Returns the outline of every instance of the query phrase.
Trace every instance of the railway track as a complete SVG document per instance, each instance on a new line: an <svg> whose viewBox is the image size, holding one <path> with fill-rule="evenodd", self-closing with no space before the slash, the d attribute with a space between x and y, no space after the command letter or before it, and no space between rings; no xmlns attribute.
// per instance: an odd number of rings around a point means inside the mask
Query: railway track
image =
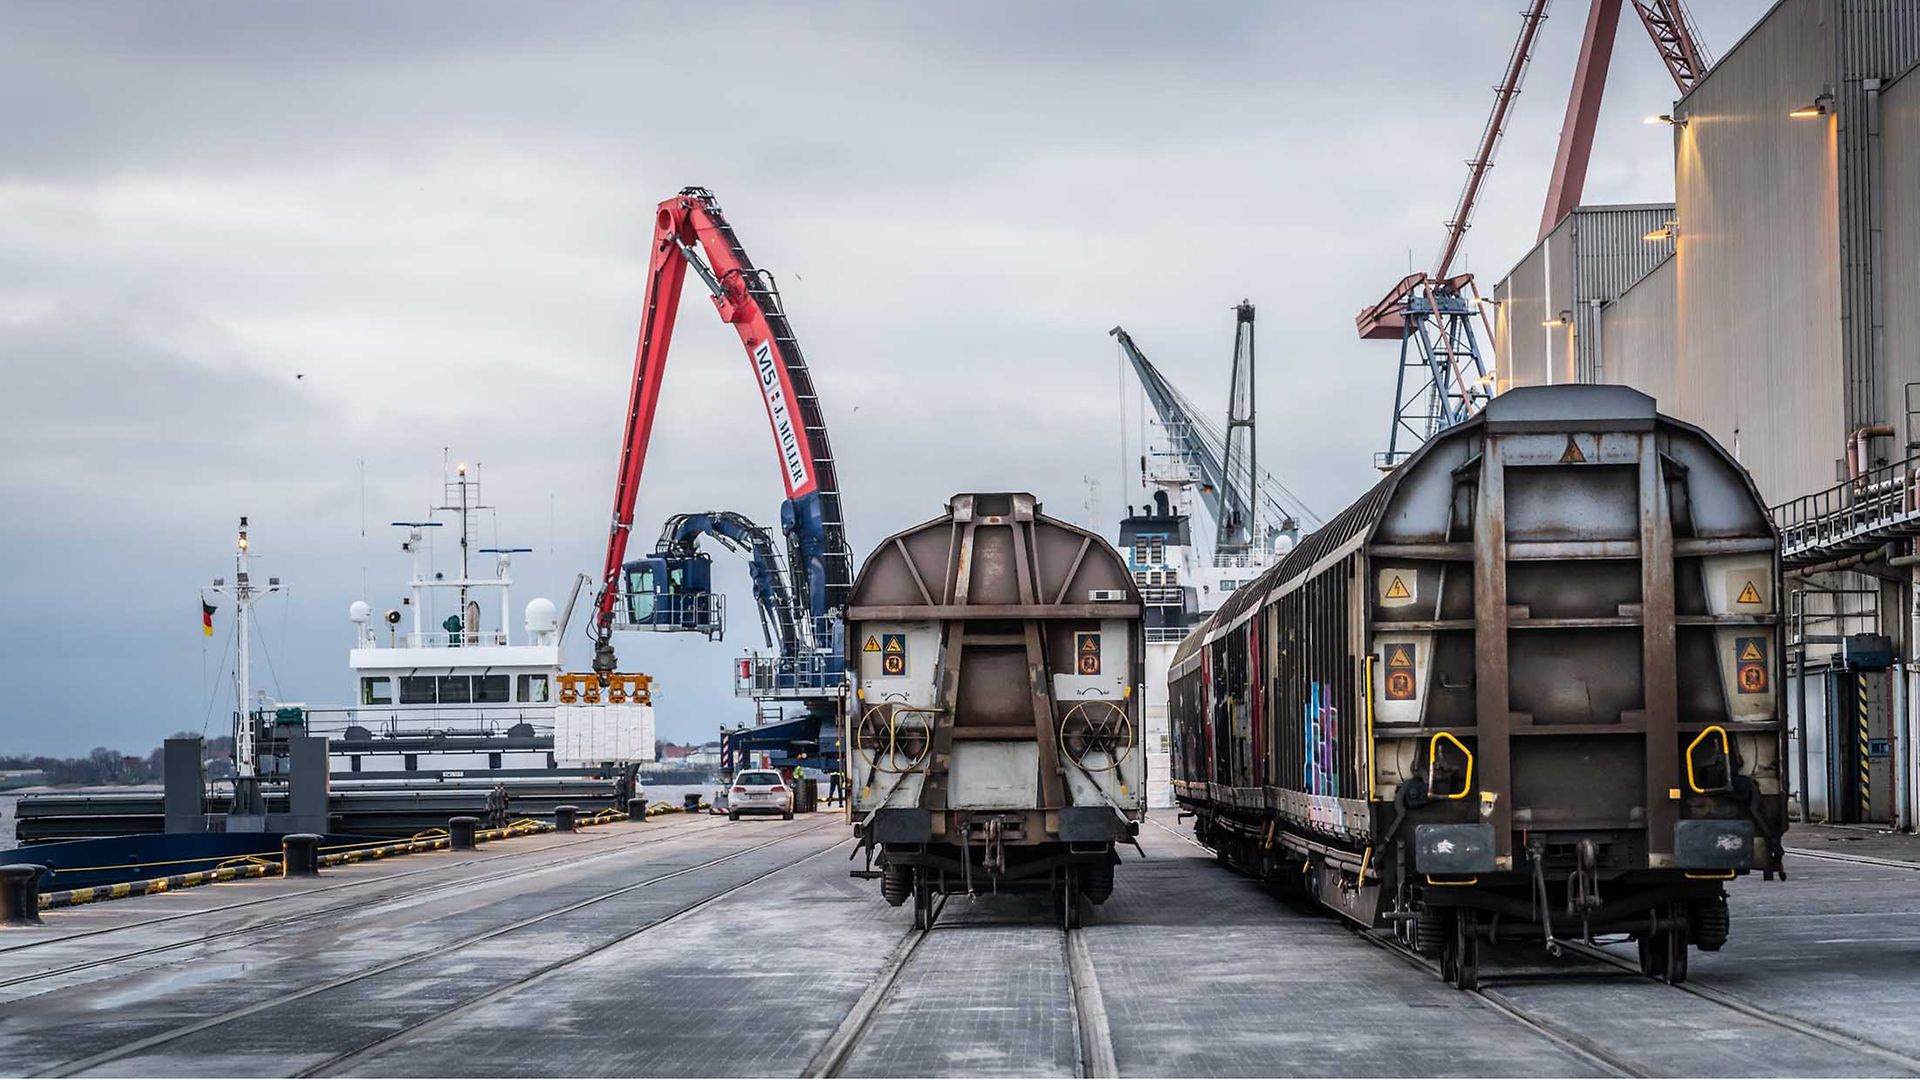
<svg viewBox="0 0 1920 1080"><path fill-rule="evenodd" d="M217 915L258 906L284 902L286 896L274 895L92 929L41 937L29 941L0 945L0 959L27 950L40 949L89 938L126 933L164 924ZM368 888L444 871L448 866L439 865L316 887L303 891L308 896ZM598 836L586 835L573 840L537 847L525 847L458 861L452 865L457 868L531 856L600 841ZM658 836L642 843L664 841L673 837Z"/></svg>
<svg viewBox="0 0 1920 1080"><path fill-rule="evenodd" d="M701 862L590 895L549 910L450 941L438 942L377 964L279 994L94 1053L53 1064L29 1074L35 1076L72 1076L277 1008L429 960L444 957L651 886L700 872L839 824L828 822L769 839ZM402 1027L381 1038L327 1058L300 1071L297 1075L328 1075L398 1041L427 1030L462 1011L549 976L604 949L657 928L765 878L840 846L830 845L789 860L717 892L707 894L611 938L597 941L590 947L564 956Z"/></svg>
<svg viewBox="0 0 1920 1080"><path fill-rule="evenodd" d="M1811 1038L1884 1067L1889 1066L1920 1076L1920 1058L1750 1002L1720 990L1690 982L1674 985L1643 978L1636 963L1603 950L1572 942L1561 942L1565 952L1620 971L1645 982L1652 992L1685 994L1799 1036ZM1672 1074L1671 1065L1645 1065L1558 1019L1548 1017L1501 990L1497 976L1490 978L1483 968L1481 987L1467 993L1484 1005L1553 1042L1610 1075L1626 1077L1652 1077ZM1441 976L1438 964L1409 951L1386 934L1370 931L1360 936L1437 979ZM1853 1072L1868 1075L1864 1064Z"/></svg>
<svg viewBox="0 0 1920 1080"><path fill-rule="evenodd" d="M1877 1043L1769 1008L1719 989L1690 981L1677 985L1657 984L1669 990L1687 994L1781 1029L1826 1043L1839 1049L1920 1075L1920 1058ZM1640 974L1636 964L1610 952L1578 943L1570 943L1567 950L1623 971Z"/></svg>
<svg viewBox="0 0 1920 1080"><path fill-rule="evenodd" d="M696 837L718 826L685 830L676 834L649 836L560 864L550 862L504 872L493 871L454 878L430 878L415 889L363 895L357 892L342 902L283 917L155 945L0 979L0 990L91 970L103 970L125 962L221 942L280 931L294 926L319 925L333 918L362 918L375 915L382 909L427 895L481 883L502 883L553 870L558 865L577 866L620 856L639 848ZM0 958L12 952L105 934L117 933L289 899L281 895L17 945L0 953ZM438 866L316 889L306 894L361 889L442 872L450 867ZM498 854L460 862L453 868L463 868L557 851L598 840L588 838L542 848Z"/></svg>
<svg viewBox="0 0 1920 1080"><path fill-rule="evenodd" d="M1568 953L1644 981L1652 993L1687 995L1793 1035L1814 1040L1852 1057L1858 1073L1889 1067L1920 1076L1920 1057L1762 1005L1711 986L1689 981L1674 985L1643 978L1635 961L1603 949L1572 942L1561 942ZM1637 1077L1665 1075L1674 1071L1671 1066L1643 1064L1558 1019L1544 1015L1500 988L1498 975L1482 970L1483 985L1470 993L1479 1003L1571 1052L1607 1075ZM1907 871L1920 871L1920 865L1876 857L1788 848L1789 855ZM1433 977L1441 978L1438 964L1411 952L1387 934L1368 930L1359 935ZM1175 838L1209 853L1204 845L1150 817L1147 821Z"/></svg>
<svg viewBox="0 0 1920 1080"><path fill-rule="evenodd" d="M1916 863L1841 852L1822 851L1793 847L1786 847L1784 852L1795 857L1871 866L1916 872L1920 872L1920 863Z"/></svg>
<svg viewBox="0 0 1920 1080"><path fill-rule="evenodd" d="M807 1063L800 1075L807 1077L839 1077L885 1007L892 1001L903 974L933 933L961 933L970 928L965 924L939 922L946 900L942 898L929 928L909 930L889 953L878 972L835 1031ZM1104 1001L1082 928L1062 931L1060 954L1065 973L1075 1045L1075 1077L1108 1078L1119 1075Z"/></svg>

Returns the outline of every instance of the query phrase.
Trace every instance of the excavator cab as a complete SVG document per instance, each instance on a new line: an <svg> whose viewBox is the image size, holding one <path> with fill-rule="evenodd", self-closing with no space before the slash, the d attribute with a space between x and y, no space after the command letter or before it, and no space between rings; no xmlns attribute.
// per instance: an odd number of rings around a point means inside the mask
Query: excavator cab
<svg viewBox="0 0 1920 1080"><path fill-rule="evenodd" d="M724 597L712 591L711 557L703 553L689 556L655 554L622 563L624 611L627 617L622 629L701 633L711 639L722 636L724 627Z"/></svg>

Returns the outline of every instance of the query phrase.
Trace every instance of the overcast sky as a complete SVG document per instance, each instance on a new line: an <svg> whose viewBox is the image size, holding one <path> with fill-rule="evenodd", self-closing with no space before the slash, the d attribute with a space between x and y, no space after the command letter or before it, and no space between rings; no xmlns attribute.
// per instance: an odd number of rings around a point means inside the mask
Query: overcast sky
<svg viewBox="0 0 1920 1080"><path fill-rule="evenodd" d="M821 390L857 554L964 490L1031 489L1056 514L1111 534L1124 502L1142 502L1119 432L1139 404L1106 330L1121 323L1190 396L1224 410L1235 301L1259 307L1261 460L1325 517L1364 490L1387 429L1395 346L1354 338L1353 313L1436 251L1518 24L1516 0L1347 4L91 4L8 1L0 41L0 582L10 614L0 632L11 690L0 701L0 752L144 751L175 729L225 731L231 695L219 671L229 635L200 636L198 587L228 571L234 519L251 515L260 569L291 584L286 598L262 602L259 682L286 701L348 701L349 602L397 607L408 566L388 521L420 515L438 493L444 456L477 463L498 514L483 539L537 549L516 565L515 608L600 565L655 203L690 183L714 190L756 262L775 272ZM724 508L776 523L781 475L743 351L694 285L687 290L639 509L640 548L671 512ZM1465 253L1467 268L1496 279L1532 245L1586 5L1563 0L1549 21ZM1671 132L1641 123L1672 100L1672 83L1630 13L1624 18L1585 202L1670 200ZM757 643L743 569L720 556L738 618L727 642L624 636L622 661L659 675L661 736L699 740L749 713L729 695L728 658ZM1761 15L1762 0L1695 0L1704 39L1717 57Z"/></svg>

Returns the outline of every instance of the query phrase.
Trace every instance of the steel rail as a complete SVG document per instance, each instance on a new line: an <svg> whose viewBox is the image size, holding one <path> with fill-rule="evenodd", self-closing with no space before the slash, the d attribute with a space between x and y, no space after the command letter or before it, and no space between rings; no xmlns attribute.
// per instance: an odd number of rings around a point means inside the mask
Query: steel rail
<svg viewBox="0 0 1920 1080"><path fill-rule="evenodd" d="M280 903L295 898L388 884L449 869L447 864L408 870L382 877L352 880L305 890L291 896L284 894L263 897L110 926L46 937L0 947L0 959L14 953L100 936L138 930L173 922L230 912L266 904ZM455 869L548 852L600 841L597 837L583 836L576 839L539 848L524 847L449 864ZM240 930L284 925L284 921L257 924ZM650 840L623 846L620 850L643 845ZM654 836L653 841L673 839L667 836ZM147 949L124 956L143 955ZM0 986L11 985L11 981L0 981Z"/></svg>
<svg viewBox="0 0 1920 1080"><path fill-rule="evenodd" d="M563 968L598 955L602 950L679 920L708 905L733 895L754 884L851 842L850 838L814 851L756 875L732 887L690 903L659 919L644 924L581 952L551 962L529 973L353 1050L340 1054L292 1074L296 1077L332 1075L399 1041L431 1029L464 1012L535 984ZM796 832L759 846L764 847L781 840L818 831L826 825Z"/></svg>
<svg viewBox="0 0 1920 1080"><path fill-rule="evenodd" d="M1498 992L1484 987L1465 992L1483 1006L1595 1065L1609 1075L1644 1078L1662 1074L1644 1070L1600 1044L1561 1024L1533 1014ZM1359 937L1415 967L1439 978L1440 970L1438 965L1408 949L1399 942L1374 931L1362 931Z"/></svg>
<svg viewBox="0 0 1920 1080"><path fill-rule="evenodd" d="M1910 871L1920 871L1920 863L1838 852L1817 851L1794 847L1787 847L1783 850L1788 854L1800 857Z"/></svg>
<svg viewBox="0 0 1920 1080"><path fill-rule="evenodd" d="M830 1037L808 1061L800 1075L811 1078L840 1076L851 1055L871 1028L873 1021L893 998L903 973L935 930L963 930L963 924L941 924L937 921L947 899L943 897L927 929L909 930L890 951L886 960ZM1066 977L1075 1052L1075 1076L1102 1080L1119 1076L1108 1017L1082 929L1063 930L1061 957Z"/></svg>
<svg viewBox="0 0 1920 1080"><path fill-rule="evenodd" d="M1590 1039L1558 1023L1529 1013L1496 991L1480 987L1466 993L1483 1006L1585 1060L1608 1075L1627 1077L1649 1077L1657 1074L1644 1071ZM1341 923L1355 930L1360 938L1417 968L1439 978L1439 966L1413 952L1396 940L1369 929L1362 929L1343 919ZM1212 849L1148 816L1146 820L1175 838L1210 853Z"/></svg>
<svg viewBox="0 0 1920 1080"><path fill-rule="evenodd" d="M1722 990L1687 981L1679 984L1657 983L1662 986L1694 996L1760 1021L1920 1075L1920 1058L1857 1036L1771 1009ZM1607 951L1576 942L1570 942L1565 944L1569 951L1638 975L1638 964Z"/></svg>
<svg viewBox="0 0 1920 1080"><path fill-rule="evenodd" d="M1112 1040L1111 1028L1097 976L1086 941L1084 928L1077 927L1065 931L1064 951L1072 1016L1074 1020L1077 1053L1076 1076L1095 1080L1109 1080L1120 1076Z"/></svg>
<svg viewBox="0 0 1920 1080"><path fill-rule="evenodd" d="M830 822L774 838L707 861L615 888L552 910L445 943L438 943L350 974L329 979L237 1009L139 1039L108 1050L63 1062L29 1074L33 1076L71 1076L119 1059L263 1012L432 958L437 958L659 883L702 871L789 840L819 831L837 823Z"/></svg>
<svg viewBox="0 0 1920 1080"><path fill-rule="evenodd" d="M828 1039L807 1062L801 1073L804 1078L840 1076L842 1069L883 1005L889 1000L905 968L935 928L939 928L938 918L946 903L944 896L939 906L935 908L928 928L910 930L895 944L881 968Z"/></svg>

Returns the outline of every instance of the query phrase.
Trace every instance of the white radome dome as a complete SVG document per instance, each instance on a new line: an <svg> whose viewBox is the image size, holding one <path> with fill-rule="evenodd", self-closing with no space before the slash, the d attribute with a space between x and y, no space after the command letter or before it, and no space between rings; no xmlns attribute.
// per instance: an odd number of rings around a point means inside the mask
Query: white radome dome
<svg viewBox="0 0 1920 1080"><path fill-rule="evenodd" d="M1297 541L1293 536L1282 534L1274 540L1273 553L1277 556L1284 556L1290 553L1297 545Z"/></svg>
<svg viewBox="0 0 1920 1080"><path fill-rule="evenodd" d="M558 627L556 607L553 602L543 597L537 597L527 604L525 610L525 621L526 629L529 634L553 633Z"/></svg>
<svg viewBox="0 0 1920 1080"><path fill-rule="evenodd" d="M353 624L364 625L371 621L371 607L364 601L355 601L349 607L349 619Z"/></svg>

